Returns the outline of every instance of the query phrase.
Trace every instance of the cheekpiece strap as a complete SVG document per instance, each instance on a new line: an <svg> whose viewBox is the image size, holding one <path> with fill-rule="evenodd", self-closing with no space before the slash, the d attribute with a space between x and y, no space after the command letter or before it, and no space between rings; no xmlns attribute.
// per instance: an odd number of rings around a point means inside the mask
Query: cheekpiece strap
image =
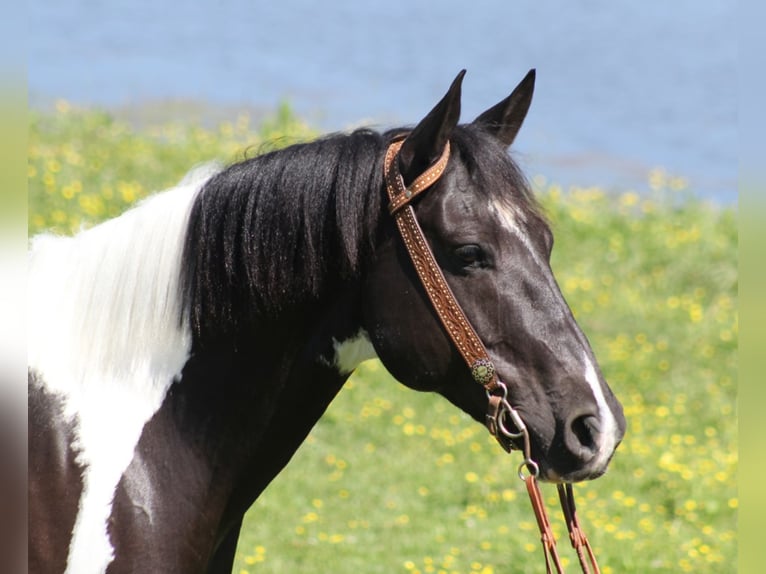
<svg viewBox="0 0 766 574"><path fill-rule="evenodd" d="M441 270L419 225L410 201L435 183L444 171L448 160L450 147L448 142L439 159L421 175L416 178L410 186L405 186L399 169L397 156L405 139L392 141L386 153L384 169L387 192L390 200L389 209L393 215L407 251L423 286L443 326L463 358L474 379L490 392L499 388L495 369L483 344L468 320L447 283Z"/></svg>

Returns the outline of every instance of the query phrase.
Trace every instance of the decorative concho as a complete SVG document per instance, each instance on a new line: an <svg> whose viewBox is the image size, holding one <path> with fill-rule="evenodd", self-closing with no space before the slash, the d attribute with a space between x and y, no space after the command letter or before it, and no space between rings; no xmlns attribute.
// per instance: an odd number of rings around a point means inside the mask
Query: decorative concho
<svg viewBox="0 0 766 574"><path fill-rule="evenodd" d="M483 386L485 386L493 379L495 372L495 368L492 362L486 359L479 359L473 363L471 367L471 373L474 379Z"/></svg>

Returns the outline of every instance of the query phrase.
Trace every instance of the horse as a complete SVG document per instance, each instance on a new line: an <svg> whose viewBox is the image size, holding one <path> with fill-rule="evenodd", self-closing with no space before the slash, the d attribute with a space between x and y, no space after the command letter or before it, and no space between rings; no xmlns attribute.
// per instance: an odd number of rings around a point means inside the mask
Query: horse
<svg viewBox="0 0 766 574"><path fill-rule="evenodd" d="M383 160L391 141L404 139L395 161L407 186L452 147L442 176L411 204L442 274L490 356L514 406L528 430L532 456L542 480L571 483L602 476L626 430L622 407L604 380L591 347L559 290L549 263L554 237L523 173L508 152L526 116L534 92L535 70L531 70L508 97L466 124L459 124L462 71L436 106L413 127L332 134L225 166L195 169L175 187L148 198L122 215L66 238L43 234L31 240L29 263L28 375L29 427L29 569L34 573L230 572L244 513L287 463L360 361L377 357L398 381L412 389L437 393L482 423L490 396L473 378L430 304L386 207Z"/></svg>

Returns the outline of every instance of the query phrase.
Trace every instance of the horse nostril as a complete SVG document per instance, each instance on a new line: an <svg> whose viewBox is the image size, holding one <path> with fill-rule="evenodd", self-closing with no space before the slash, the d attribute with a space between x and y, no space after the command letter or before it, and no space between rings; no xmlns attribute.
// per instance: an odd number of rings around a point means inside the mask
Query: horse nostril
<svg viewBox="0 0 766 574"><path fill-rule="evenodd" d="M566 438L567 445L572 452L579 455L593 455L599 450L599 446L601 431L601 422L597 416L590 414L575 416L571 422ZM583 448L587 451L583 453Z"/></svg>

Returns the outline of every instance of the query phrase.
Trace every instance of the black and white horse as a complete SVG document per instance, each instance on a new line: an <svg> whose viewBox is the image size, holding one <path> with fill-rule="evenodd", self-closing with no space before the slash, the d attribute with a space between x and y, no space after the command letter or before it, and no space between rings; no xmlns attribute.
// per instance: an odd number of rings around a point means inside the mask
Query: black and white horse
<svg viewBox="0 0 766 574"><path fill-rule="evenodd" d="M530 72L511 95L469 124L458 125L461 79L415 128L381 133L365 130L331 136L243 161L219 171L199 169L176 187L153 196L122 215L71 237L37 236L32 242L29 266L29 571L80 574L139 572L230 572L244 512L289 460L359 362L377 356L397 379L412 389L437 392L481 422L489 402L484 389L473 380L435 315L386 209L382 156L394 136L409 132L397 161L407 183L437 159L448 140L453 151L441 180L415 203L415 212L451 288L483 342L531 435L532 453L544 480L574 482L602 475L626 429L622 409L602 377L593 354L561 294L548 264L553 238L520 170L506 152L526 116L533 92L534 72Z"/></svg>

